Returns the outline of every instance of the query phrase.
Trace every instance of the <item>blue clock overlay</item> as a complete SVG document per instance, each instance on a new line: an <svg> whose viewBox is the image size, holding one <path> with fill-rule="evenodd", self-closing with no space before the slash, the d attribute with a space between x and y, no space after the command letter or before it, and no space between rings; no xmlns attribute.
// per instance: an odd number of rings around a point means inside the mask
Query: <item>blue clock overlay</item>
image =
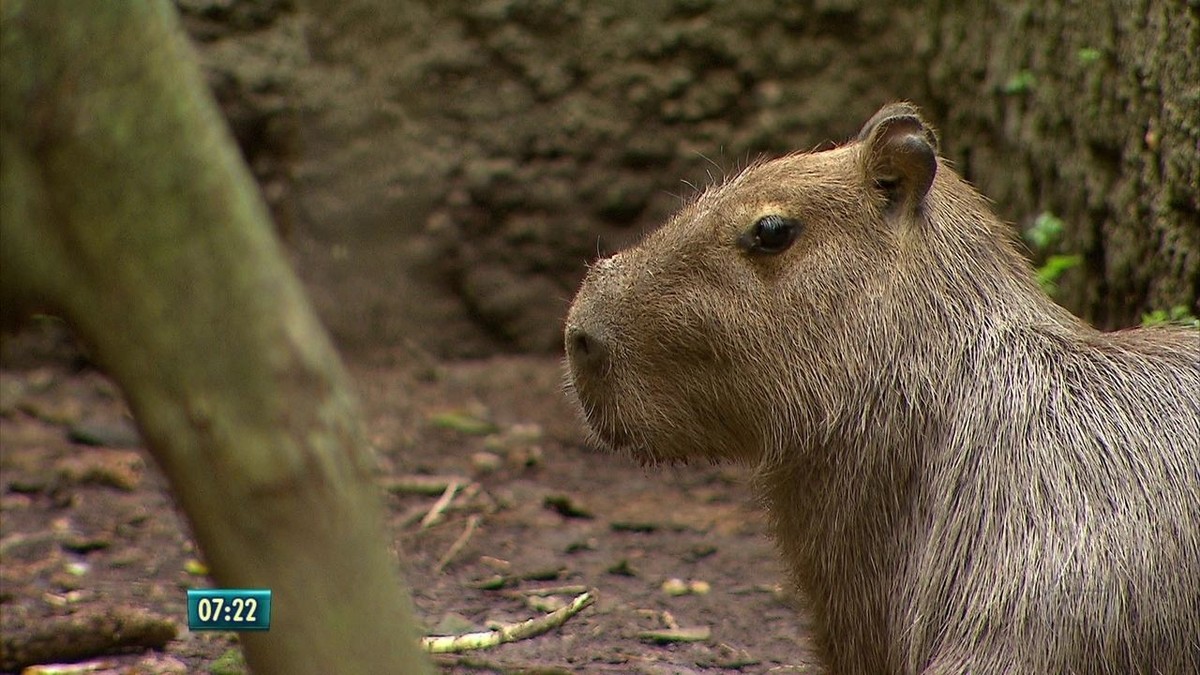
<svg viewBox="0 0 1200 675"><path fill-rule="evenodd" d="M198 631L206 630L217 631L267 631L270 627L272 604L272 591L268 589L188 589L187 597L188 629Z"/></svg>

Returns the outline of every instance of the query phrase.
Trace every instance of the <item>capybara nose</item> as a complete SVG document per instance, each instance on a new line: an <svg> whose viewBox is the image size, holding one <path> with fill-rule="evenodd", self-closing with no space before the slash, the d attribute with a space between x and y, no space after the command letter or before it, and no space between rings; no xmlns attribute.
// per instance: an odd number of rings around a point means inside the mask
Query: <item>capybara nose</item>
<svg viewBox="0 0 1200 675"><path fill-rule="evenodd" d="M565 338L565 348L573 373L590 372L596 374L602 374L606 370L609 360L609 350L604 340L594 332L590 332L578 324L567 326Z"/></svg>

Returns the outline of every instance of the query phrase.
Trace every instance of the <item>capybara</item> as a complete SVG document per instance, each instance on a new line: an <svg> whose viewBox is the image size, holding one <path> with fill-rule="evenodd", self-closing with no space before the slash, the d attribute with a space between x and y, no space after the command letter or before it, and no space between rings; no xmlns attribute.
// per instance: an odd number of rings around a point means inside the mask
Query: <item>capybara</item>
<svg viewBox="0 0 1200 675"><path fill-rule="evenodd" d="M1100 333L1055 304L1039 287L1030 265L984 199L937 156L937 136L913 105L902 103L880 109L852 142L828 151L794 154L755 165L704 193L637 246L592 265L568 315L565 334L569 384L596 441L650 464L698 459L751 464L778 546L813 614L815 644L831 673L1200 673L1200 330L1157 327Z"/></svg>

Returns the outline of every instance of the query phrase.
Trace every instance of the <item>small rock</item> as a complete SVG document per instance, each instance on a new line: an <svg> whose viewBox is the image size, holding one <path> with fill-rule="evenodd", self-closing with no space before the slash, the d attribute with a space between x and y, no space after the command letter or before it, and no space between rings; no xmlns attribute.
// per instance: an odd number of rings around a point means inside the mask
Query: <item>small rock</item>
<svg viewBox="0 0 1200 675"><path fill-rule="evenodd" d="M510 465L517 467L531 467L540 464L542 460L543 450L538 443L544 436L544 431L540 425L533 423L521 423L512 426L500 432L489 435L484 441L484 446L486 450L497 453L502 453L507 459Z"/></svg>
<svg viewBox="0 0 1200 675"><path fill-rule="evenodd" d="M66 483L106 485L127 491L133 491L140 485L145 466L141 455L135 452L97 449L60 460L57 465L58 474Z"/></svg>
<svg viewBox="0 0 1200 675"><path fill-rule="evenodd" d="M542 596L532 595L526 597L526 603L528 607L536 611L548 613L558 610L567 605L567 601L559 596Z"/></svg>
<svg viewBox="0 0 1200 675"><path fill-rule="evenodd" d="M515 443L534 443L538 442L543 438L544 432L540 424L533 423L518 423L509 428L508 435Z"/></svg>
<svg viewBox="0 0 1200 675"><path fill-rule="evenodd" d="M72 561L65 564L64 569L67 573L76 576L85 576L91 571L91 567L88 563Z"/></svg>
<svg viewBox="0 0 1200 675"><path fill-rule="evenodd" d="M511 570L512 565L510 561L493 557L491 556L484 555L479 558L480 563L490 568L499 572L506 572Z"/></svg>
<svg viewBox="0 0 1200 675"><path fill-rule="evenodd" d="M472 454L471 459L471 464L475 471L482 474L487 474L492 473L499 469L503 463L502 457L494 453L485 451L480 451Z"/></svg>
<svg viewBox="0 0 1200 675"><path fill-rule="evenodd" d="M661 590L668 595L673 596L681 596L689 593L689 585L679 578L670 578L663 582L661 586Z"/></svg>
<svg viewBox="0 0 1200 675"><path fill-rule="evenodd" d="M507 458L510 465L522 468L531 468L540 465L543 459L543 451L541 446L533 446L515 448L509 451Z"/></svg>
<svg viewBox="0 0 1200 675"><path fill-rule="evenodd" d="M30 391L41 392L45 392L54 386L58 381L58 375L52 368L42 367L29 372L26 377L26 383Z"/></svg>
<svg viewBox="0 0 1200 675"><path fill-rule="evenodd" d="M47 423L55 425L69 425L75 423L83 413L83 405L80 401L73 398L66 398L58 400L48 400L30 397L26 397L17 404L20 410Z"/></svg>
<svg viewBox="0 0 1200 675"><path fill-rule="evenodd" d="M141 443L141 439L137 431L131 423L122 419L111 421L103 421L81 422L71 425L68 430L68 439L75 443L92 446L119 448L138 447Z"/></svg>

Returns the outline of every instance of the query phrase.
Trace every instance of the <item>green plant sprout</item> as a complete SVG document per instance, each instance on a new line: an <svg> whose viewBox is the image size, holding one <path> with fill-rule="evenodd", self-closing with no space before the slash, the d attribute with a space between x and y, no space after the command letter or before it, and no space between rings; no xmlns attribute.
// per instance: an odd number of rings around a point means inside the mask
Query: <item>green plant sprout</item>
<svg viewBox="0 0 1200 675"><path fill-rule="evenodd" d="M1058 241L1064 229L1064 222L1052 213L1043 211L1035 218L1033 224L1023 232L1025 238L1037 251L1045 251ZM1048 256L1043 265L1037 269L1037 279L1044 292L1052 296L1056 295L1058 290L1057 281L1066 271L1082 264L1082 256L1077 254L1056 254Z"/></svg>
<svg viewBox="0 0 1200 675"><path fill-rule="evenodd" d="M1036 79L1033 73L1028 70L1020 70L1011 76L1002 87L1002 92L1009 95L1025 93L1033 89L1036 83Z"/></svg>
<svg viewBox="0 0 1200 675"><path fill-rule="evenodd" d="M1091 47L1082 47L1077 52L1077 58L1080 63L1084 65L1090 65L1098 61L1102 58L1103 54L1099 49Z"/></svg>
<svg viewBox="0 0 1200 675"><path fill-rule="evenodd" d="M1052 213L1048 212L1041 212L1034 220L1033 224L1024 231L1025 239L1035 248L1040 251L1048 248L1059 240L1064 229L1064 222Z"/></svg>
<svg viewBox="0 0 1200 675"><path fill-rule="evenodd" d="M1193 315L1185 305L1177 305L1167 310L1157 309L1142 315L1142 326L1149 326L1169 324L1177 324L1196 329L1200 329L1200 319Z"/></svg>

